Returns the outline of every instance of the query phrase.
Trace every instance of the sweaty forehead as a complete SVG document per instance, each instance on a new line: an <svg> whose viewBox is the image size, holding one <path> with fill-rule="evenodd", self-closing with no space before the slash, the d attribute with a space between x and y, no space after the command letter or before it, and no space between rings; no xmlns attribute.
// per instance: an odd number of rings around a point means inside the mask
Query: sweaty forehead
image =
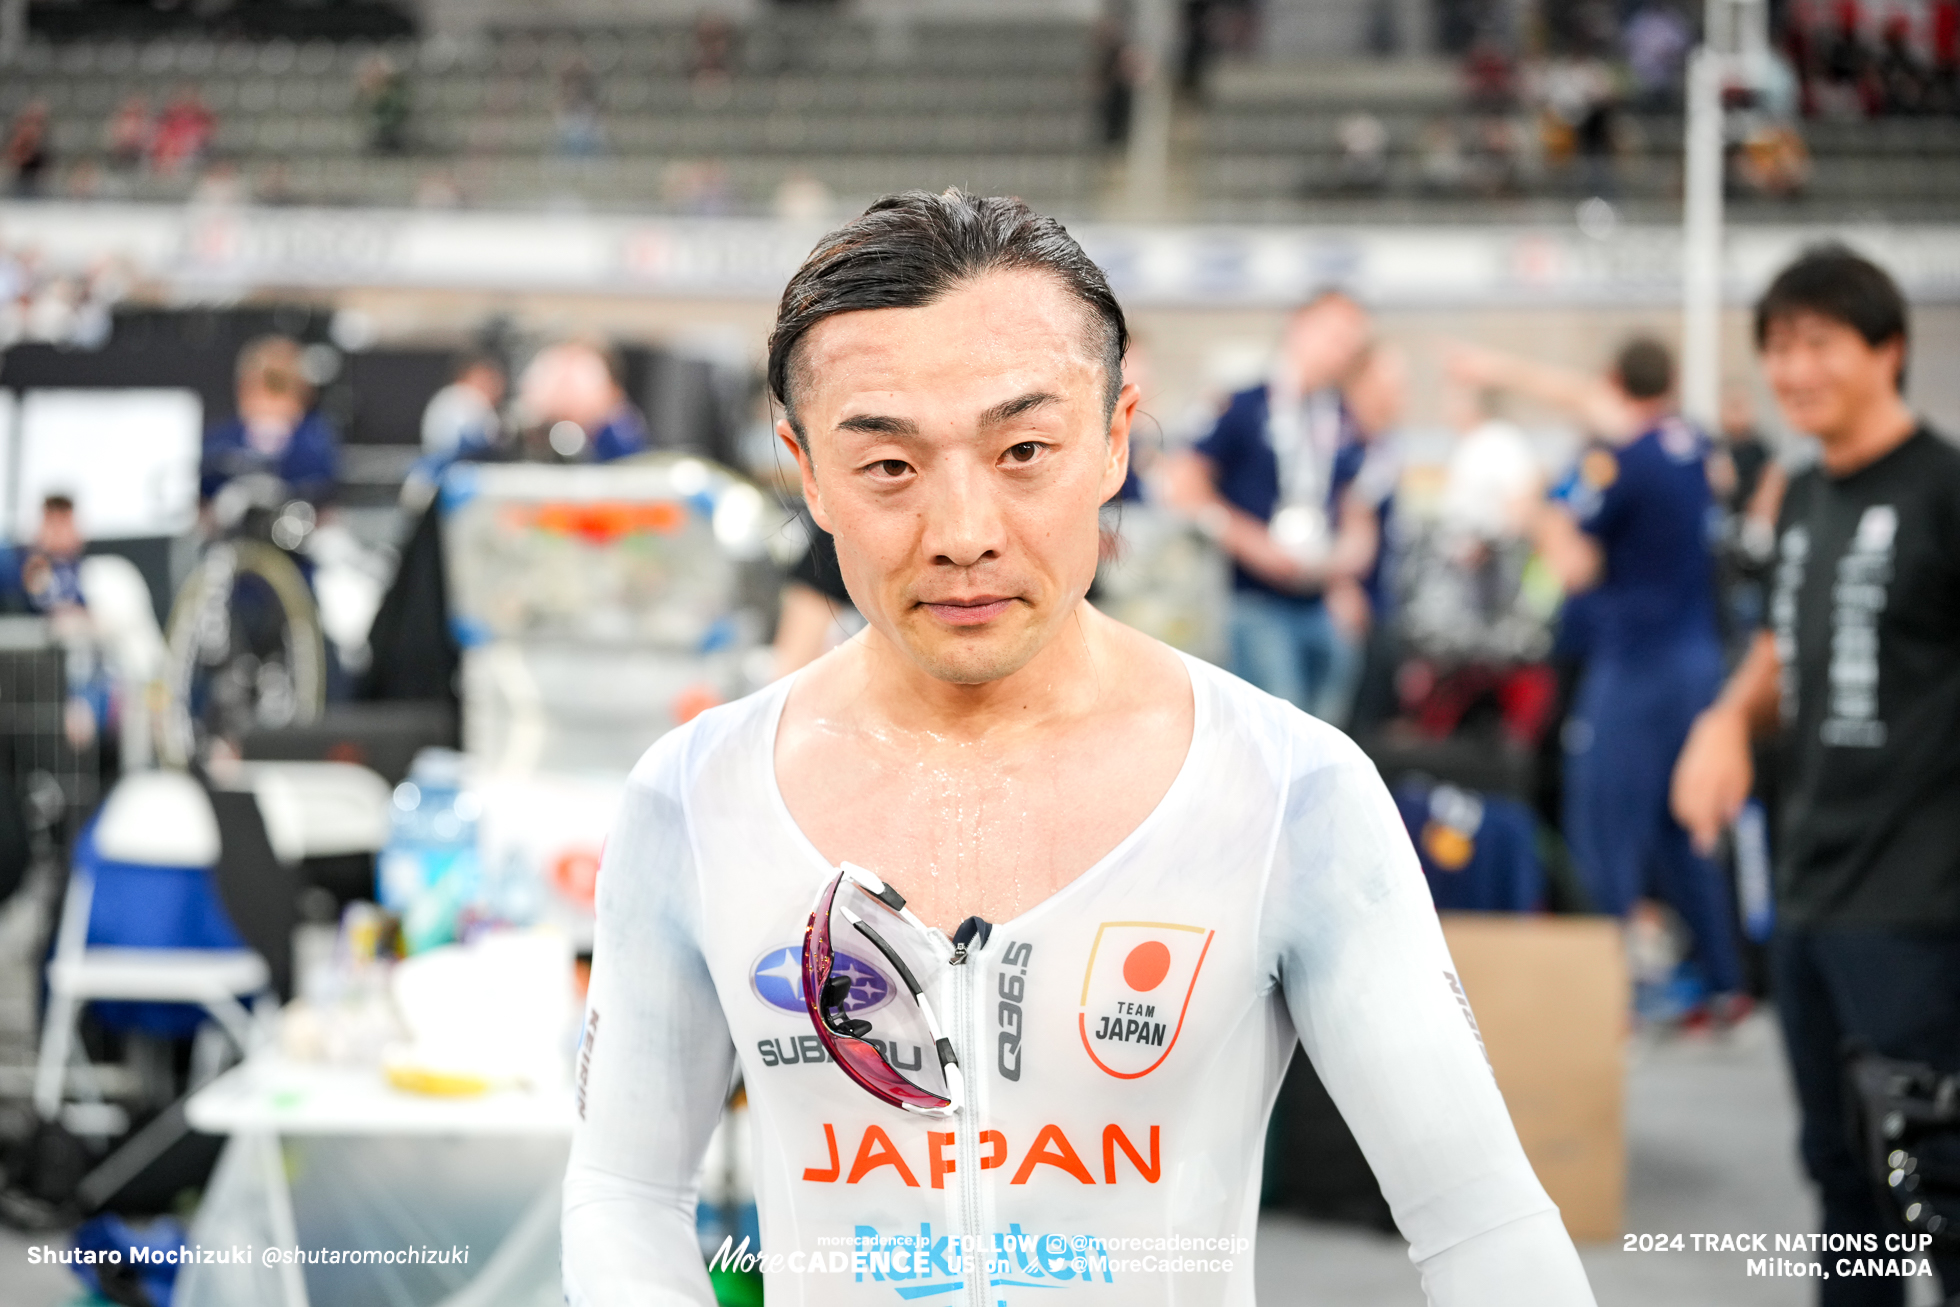
<svg viewBox="0 0 1960 1307"><path fill-rule="evenodd" d="M796 406L805 421L827 424L829 412L857 396L879 395L945 403L1018 386L1033 386L1067 396L1097 397L1101 383L1100 325L1089 310L1049 273L1013 271L991 273L959 286L930 304L912 308L862 310L837 314L816 324L800 344L791 373Z"/></svg>

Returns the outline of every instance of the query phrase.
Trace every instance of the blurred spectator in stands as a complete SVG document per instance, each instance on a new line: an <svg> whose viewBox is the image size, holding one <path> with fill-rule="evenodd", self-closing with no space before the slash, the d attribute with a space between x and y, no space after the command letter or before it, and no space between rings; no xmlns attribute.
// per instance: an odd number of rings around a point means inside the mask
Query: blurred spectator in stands
<svg viewBox="0 0 1960 1307"><path fill-rule="evenodd" d="M793 168L779 183L773 195L772 208L775 216L786 221L805 223L820 223L830 219L836 198L824 183L806 170Z"/></svg>
<svg viewBox="0 0 1960 1307"><path fill-rule="evenodd" d="M1388 179L1389 132L1378 116L1358 110L1344 116L1336 126L1336 138L1340 148L1340 183L1343 189L1355 191L1375 191L1385 185Z"/></svg>
<svg viewBox="0 0 1960 1307"><path fill-rule="evenodd" d="M1540 128L1545 156L1555 167L1575 159L1580 165L1579 184L1586 194L1610 197L1616 189L1615 163L1618 150L1618 90L1611 67L1599 56L1587 55L1551 59L1535 72L1532 91L1539 106Z"/></svg>
<svg viewBox="0 0 1960 1307"><path fill-rule="evenodd" d="M603 132L600 115L600 100L597 83L589 67L582 58L575 56L564 65L559 74L556 115L556 126L559 152L570 157L593 157L603 150Z"/></svg>
<svg viewBox="0 0 1960 1307"><path fill-rule="evenodd" d="M1345 292L1323 292L1291 316L1269 381L1233 395L1207 435L1166 463L1165 494L1234 560L1234 588L1229 623L1232 669L1243 678L1329 721L1344 716L1359 651L1344 637L1325 601L1328 588L1360 578L1374 563L1373 516L1350 505L1340 473L1353 477L1364 442L1339 391L1365 356L1369 315Z"/></svg>
<svg viewBox="0 0 1960 1307"><path fill-rule="evenodd" d="M1802 194L1811 177L1811 158L1806 144L1794 124L1768 119L1750 128L1736 151L1734 163L1737 177L1751 191L1770 198L1796 198Z"/></svg>
<svg viewBox="0 0 1960 1307"><path fill-rule="evenodd" d="M1581 60L1576 68L1584 97L1573 120L1575 150L1581 163L1583 185L1589 195L1611 198L1617 193L1618 97L1611 70L1601 58Z"/></svg>
<svg viewBox="0 0 1960 1307"><path fill-rule="evenodd" d="M519 382L519 405L526 423L542 433L551 455L563 461L607 462L644 451L652 445L643 417L620 385L616 364L607 351L588 341L570 341L546 347L526 367Z"/></svg>
<svg viewBox="0 0 1960 1307"><path fill-rule="evenodd" d="M201 163L216 128L216 118L205 105L194 85L185 83L164 109L151 136L150 159L153 170L168 176L175 176Z"/></svg>
<svg viewBox="0 0 1960 1307"><path fill-rule="evenodd" d="M1210 23L1214 0L1181 0L1178 63L1178 88L1193 97L1201 93L1206 73L1214 53Z"/></svg>
<svg viewBox="0 0 1960 1307"><path fill-rule="evenodd" d="M1479 37L1464 56L1463 71L1467 96L1472 110L1490 113L1506 113L1516 104L1518 91L1517 65L1512 55L1499 41L1488 35Z"/></svg>
<svg viewBox="0 0 1960 1307"><path fill-rule="evenodd" d="M15 117L8 130L5 148L5 161L11 173L11 193L18 198L33 198L43 194L47 175L53 162L49 111L47 101L37 98L28 102Z"/></svg>
<svg viewBox="0 0 1960 1307"><path fill-rule="evenodd" d="M111 167L126 174L133 174L143 167L150 151L155 125L147 98L138 92L126 97L112 114L105 125L103 143Z"/></svg>
<svg viewBox="0 0 1960 1307"><path fill-rule="evenodd" d="M1930 72L1913 47L1910 21L1904 14L1894 13L1886 21L1880 50L1876 62L1876 75L1880 83L1883 112L1894 115L1917 115L1927 110L1930 97L1931 81Z"/></svg>
<svg viewBox="0 0 1960 1307"><path fill-rule="evenodd" d="M727 18L715 13L704 13L695 25L689 68L690 79L698 89L723 85L729 80L734 60L734 31Z"/></svg>
<svg viewBox="0 0 1960 1307"><path fill-rule="evenodd" d="M1180 46L1178 59L1179 89L1192 96L1202 96L1210 69L1221 52L1246 52L1253 24L1253 0L1184 0L1181 12Z"/></svg>
<svg viewBox="0 0 1960 1307"><path fill-rule="evenodd" d="M1636 107L1649 112L1667 111L1679 106L1680 83L1685 57L1694 40L1691 27L1678 8L1667 0L1645 0L1627 21L1623 42L1628 68L1633 81Z"/></svg>
<svg viewBox="0 0 1960 1307"><path fill-rule="evenodd" d="M410 84L405 71L386 53L378 52L369 56L361 65L357 79L357 97L368 126L368 147L371 153L387 155L403 153L407 148L408 128L412 108Z"/></svg>
<svg viewBox="0 0 1960 1307"><path fill-rule="evenodd" d="M333 500L339 472L339 436L324 414L314 408L314 387L307 375L299 342L284 336L265 336L248 343L239 353L236 370L237 415L208 432L204 440L200 479L200 498L210 502L231 480L248 475L272 476L283 482L289 493L320 506Z"/></svg>
<svg viewBox="0 0 1960 1307"><path fill-rule="evenodd" d="M1464 187L1468 174L1462 143L1453 119L1440 116L1426 124L1422 133L1418 165L1420 184L1425 191L1441 195L1455 194Z"/></svg>
<svg viewBox="0 0 1960 1307"><path fill-rule="evenodd" d="M1931 111L1952 114L1960 111L1960 0L1933 0L1929 12L1929 43L1931 56L1930 107Z"/></svg>
<svg viewBox="0 0 1960 1307"><path fill-rule="evenodd" d="M1819 79L1817 99L1819 113L1833 117L1861 117L1877 111L1878 100L1874 61L1861 30L1861 9L1855 0L1839 0L1833 7L1831 25L1818 43Z"/></svg>
<svg viewBox="0 0 1960 1307"><path fill-rule="evenodd" d="M1105 15L1097 21L1092 34L1096 95L1104 145L1119 146L1128 140L1135 89L1141 69L1141 56L1131 41L1124 25L1115 16Z"/></svg>

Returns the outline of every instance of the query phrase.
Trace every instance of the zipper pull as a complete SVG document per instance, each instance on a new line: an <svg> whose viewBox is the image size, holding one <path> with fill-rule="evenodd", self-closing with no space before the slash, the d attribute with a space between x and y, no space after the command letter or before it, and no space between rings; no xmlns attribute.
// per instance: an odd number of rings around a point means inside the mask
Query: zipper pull
<svg viewBox="0 0 1960 1307"><path fill-rule="evenodd" d="M970 945L977 939L977 947L985 948L992 925L977 915L963 920L956 929L953 939L954 949L948 965L962 965L966 960Z"/></svg>

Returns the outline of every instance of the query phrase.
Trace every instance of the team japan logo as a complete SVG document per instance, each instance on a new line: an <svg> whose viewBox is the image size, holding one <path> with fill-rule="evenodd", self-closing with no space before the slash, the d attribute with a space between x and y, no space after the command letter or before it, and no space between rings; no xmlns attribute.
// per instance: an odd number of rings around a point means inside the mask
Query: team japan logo
<svg viewBox="0 0 1960 1307"><path fill-rule="evenodd" d="M1201 927L1157 922L1103 922L1098 928L1085 973L1078 1025L1085 1048L1094 1063L1110 1075L1126 1079L1143 1077L1161 1065L1178 1038L1195 984L1215 932Z"/></svg>

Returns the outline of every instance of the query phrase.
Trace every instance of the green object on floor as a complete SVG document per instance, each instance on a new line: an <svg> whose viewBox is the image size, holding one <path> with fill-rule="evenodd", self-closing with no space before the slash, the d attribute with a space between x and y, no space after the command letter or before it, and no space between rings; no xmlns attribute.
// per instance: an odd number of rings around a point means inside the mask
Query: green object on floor
<svg viewBox="0 0 1960 1307"><path fill-rule="evenodd" d="M716 1269L709 1270L718 1307L763 1307L764 1300L763 1277L759 1272Z"/></svg>

